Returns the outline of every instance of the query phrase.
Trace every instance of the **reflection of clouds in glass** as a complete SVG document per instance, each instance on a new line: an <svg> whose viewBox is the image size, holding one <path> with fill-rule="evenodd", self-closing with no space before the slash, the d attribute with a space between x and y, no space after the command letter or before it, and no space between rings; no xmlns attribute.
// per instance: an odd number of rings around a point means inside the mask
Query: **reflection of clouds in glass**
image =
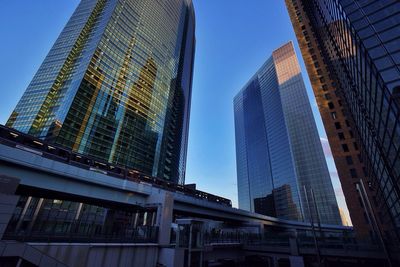
<svg viewBox="0 0 400 267"><path fill-rule="evenodd" d="M320 139L322 146L325 156L326 157L332 157L332 153L330 148L329 143L327 139L323 137L320 137Z"/></svg>
<svg viewBox="0 0 400 267"><path fill-rule="evenodd" d="M313 106L317 108L318 108L318 104L316 100L314 99L316 98L312 98L310 99L312 106Z"/></svg>
<svg viewBox="0 0 400 267"><path fill-rule="evenodd" d="M338 204L341 215L345 218L346 222L350 225L352 225L348 209L346 204L344 195L336 168L335 164L334 163L332 153L330 149L329 143L327 139L323 137L320 137L320 139L326 159L328 164L329 172L332 182L332 186L333 184L335 194Z"/></svg>
<svg viewBox="0 0 400 267"><path fill-rule="evenodd" d="M335 193L337 197L340 196L344 197L344 195L341 188L339 187L335 188L334 187Z"/></svg>
<svg viewBox="0 0 400 267"><path fill-rule="evenodd" d="M338 178L338 174L336 170L332 171L331 169L330 174L330 176L333 178Z"/></svg>
<svg viewBox="0 0 400 267"><path fill-rule="evenodd" d="M334 189L335 193L339 208L342 217L343 216L344 217L348 224L348 225L352 225L352 224L347 206L345 200L344 194L340 185L340 184L337 172L336 171L334 172L330 172L333 181ZM333 180L337 180L337 184L335 181Z"/></svg>

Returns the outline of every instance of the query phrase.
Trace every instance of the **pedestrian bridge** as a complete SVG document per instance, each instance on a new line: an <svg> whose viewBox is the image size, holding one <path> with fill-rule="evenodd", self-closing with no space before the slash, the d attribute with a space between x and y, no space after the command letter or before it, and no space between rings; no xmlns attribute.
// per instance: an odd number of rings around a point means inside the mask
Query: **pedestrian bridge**
<svg viewBox="0 0 400 267"><path fill-rule="evenodd" d="M306 263L324 260L340 264L349 261L364 263L374 263L383 259L382 249L376 244L361 242L355 239L351 227L328 225L313 226L308 223L283 220L232 208L230 200L197 190L192 186L173 185L155 178L141 175L137 172L72 153L68 154L63 150L5 127L0 128L0 235L1 241L0 258L16 265L26 262L38 266L125 266L132 263L138 266L219 266L240 262L249 266L277 266L277 264L302 266Z"/></svg>

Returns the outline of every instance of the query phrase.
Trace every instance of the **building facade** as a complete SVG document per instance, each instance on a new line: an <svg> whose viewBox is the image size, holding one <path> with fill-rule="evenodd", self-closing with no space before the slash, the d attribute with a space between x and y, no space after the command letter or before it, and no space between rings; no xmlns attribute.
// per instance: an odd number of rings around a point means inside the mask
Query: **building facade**
<svg viewBox="0 0 400 267"><path fill-rule="evenodd" d="M116 164L134 168L144 173L179 183L184 183L190 109L192 79L195 44L195 22L193 6L190 0L177 0L165 2L153 1L107 0L82 0L55 43L12 113L6 125L77 152Z"/></svg>
<svg viewBox="0 0 400 267"><path fill-rule="evenodd" d="M342 0L318 1L285 0L299 42L326 130L353 224L359 235L381 236L388 241L398 242L400 230L400 191L399 187L400 163L399 147L400 143L399 105L398 96L400 81L400 3L394 0L374 1Z"/></svg>
<svg viewBox="0 0 400 267"><path fill-rule="evenodd" d="M256 212L281 218L310 221L311 219L332 224L340 224L340 216L334 192L307 94L292 43L289 42L273 52L271 56L237 95L234 100L237 168L239 201L239 207Z"/></svg>

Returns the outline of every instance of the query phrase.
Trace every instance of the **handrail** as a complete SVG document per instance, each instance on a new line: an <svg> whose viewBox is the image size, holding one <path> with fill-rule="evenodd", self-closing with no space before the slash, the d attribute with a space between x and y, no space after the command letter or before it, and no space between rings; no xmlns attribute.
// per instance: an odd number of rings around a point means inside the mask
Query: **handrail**
<svg viewBox="0 0 400 267"><path fill-rule="evenodd" d="M47 142L46 141L5 126L0 125L0 143L12 147L16 147L43 157L81 168L85 168L93 171L97 171L116 178L126 180L149 183L153 186L169 191L179 192L190 196L231 207L232 203L231 200L182 185L171 182L155 177L147 175L135 169L129 168L117 164L113 164L95 157L81 154L60 146Z"/></svg>

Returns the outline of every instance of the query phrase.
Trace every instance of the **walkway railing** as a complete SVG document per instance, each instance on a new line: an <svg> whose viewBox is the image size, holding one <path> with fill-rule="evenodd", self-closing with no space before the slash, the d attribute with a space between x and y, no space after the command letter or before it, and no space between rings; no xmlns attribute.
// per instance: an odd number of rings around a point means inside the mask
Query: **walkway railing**
<svg viewBox="0 0 400 267"><path fill-rule="evenodd" d="M232 232L226 232L214 233L206 232L204 235L204 244L209 244L232 243L258 245L268 245L285 246L289 246L289 239L285 237L275 236L268 236L254 233Z"/></svg>
<svg viewBox="0 0 400 267"><path fill-rule="evenodd" d="M243 245L260 246L269 246L290 247L290 239L295 239L299 248L315 248L315 243L313 237L304 236L296 237L268 234L256 234L237 232L224 232L214 233L206 232L203 239L205 244L212 244L235 243ZM350 251L382 251L382 247L377 243L362 241L358 241L353 238L323 237L318 237L317 239L320 249L352 250Z"/></svg>
<svg viewBox="0 0 400 267"><path fill-rule="evenodd" d="M6 232L3 237L3 240L14 240L26 242L57 242L80 243L158 243L158 227L154 226L142 226L128 231L119 232L104 234L106 233L99 233L85 234L73 232L67 232L61 233L40 231L24 232Z"/></svg>

